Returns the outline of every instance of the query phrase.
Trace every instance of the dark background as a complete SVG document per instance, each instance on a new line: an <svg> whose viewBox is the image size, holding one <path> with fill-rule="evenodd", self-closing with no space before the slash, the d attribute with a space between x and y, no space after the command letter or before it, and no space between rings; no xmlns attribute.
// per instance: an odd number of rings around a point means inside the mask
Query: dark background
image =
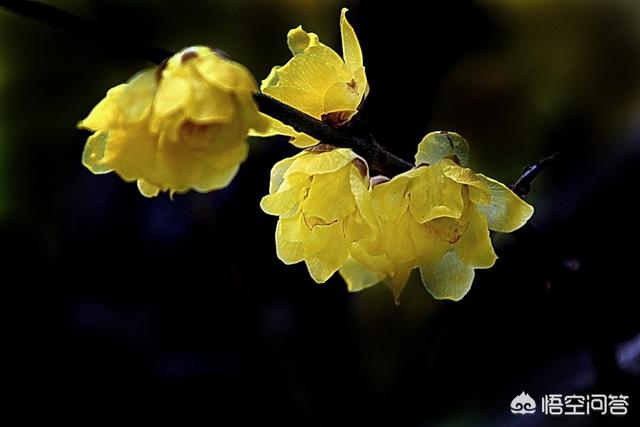
<svg viewBox="0 0 640 427"><path fill-rule="evenodd" d="M19 409L22 417L41 416L84 425L165 421L178 417L177 425L206 425L387 426L604 426L639 422L640 330L638 260L637 168L640 151L640 4L634 1L490 1L470 2L346 2L362 45L371 89L362 117L383 145L410 160L419 141L428 131L444 129L460 132L471 143L473 168L508 183L514 181L525 164L558 151L561 159L536 182L529 200L537 207L532 229L493 238L500 259L492 270L478 272L471 292L460 303L434 301L414 276L398 308L383 285L350 295L338 276L321 286L312 282L303 264L286 267L276 258L273 239L275 219L262 213L257 203L268 190L269 169L277 161L296 152L284 139L254 140L250 156L229 188L212 193L148 199L112 174L95 177L81 166L80 157L86 134L74 128L106 91L149 64L0 11L0 248L6 322L5 351L17 360L5 365L5 374L18 378L8 405ZM285 32L300 24L338 50L340 1L70 1L53 3L100 22L115 33L143 38L176 50L195 43L220 47L262 79L272 66L288 61ZM515 416L509 413L510 400L524 389L538 401L545 394L630 394L630 415L617 420L610 416L573 417Z"/></svg>

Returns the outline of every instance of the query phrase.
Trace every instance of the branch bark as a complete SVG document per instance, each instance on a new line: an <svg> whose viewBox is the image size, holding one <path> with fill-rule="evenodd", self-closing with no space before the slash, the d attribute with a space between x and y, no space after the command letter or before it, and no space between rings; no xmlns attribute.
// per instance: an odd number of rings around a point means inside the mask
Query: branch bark
<svg viewBox="0 0 640 427"><path fill-rule="evenodd" d="M261 92L255 92L254 97L260 111L292 127L296 130L307 134L326 144L351 149L367 161L372 175L383 175L391 177L411 169L414 165L396 156L382 147L371 134L357 134L350 131L347 127L335 128L311 116ZM174 54L169 50L146 43L135 36L108 28L42 1L34 0L0 0L0 6L19 15L71 34L94 40L115 53L149 61L158 64ZM543 171L548 168L554 157L550 156L525 168L521 177L511 187L515 193L522 197L530 191L531 182Z"/></svg>

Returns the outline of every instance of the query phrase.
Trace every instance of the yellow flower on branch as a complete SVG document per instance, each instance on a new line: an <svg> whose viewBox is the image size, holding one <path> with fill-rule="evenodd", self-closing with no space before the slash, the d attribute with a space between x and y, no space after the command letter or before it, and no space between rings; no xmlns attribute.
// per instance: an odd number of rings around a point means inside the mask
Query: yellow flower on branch
<svg viewBox="0 0 640 427"><path fill-rule="evenodd" d="M522 226L533 214L534 209L501 183L464 167L468 158L468 144L458 134L444 132L435 132L426 136L420 144L416 158L417 167L372 188L373 205L381 228L380 244L371 251L366 244L358 244L360 265L347 271L349 280L358 281L365 288L381 278L389 282L397 301L412 268L419 268L423 284L435 298L459 300L468 292L473 281L475 269L492 267L496 259L488 230L510 232Z"/></svg>
<svg viewBox="0 0 640 427"><path fill-rule="evenodd" d="M279 162L272 168L269 194L262 199L261 207L266 213L279 216L276 228L276 248L278 257L287 265L304 261L312 278L319 283L324 283L349 260L349 250L353 242L376 238L376 222L368 188L369 180L367 167L364 161L351 150L340 149L305 151Z"/></svg>
<svg viewBox="0 0 640 427"><path fill-rule="evenodd" d="M132 77L127 83L114 87L78 126L94 132L88 139L83 155L83 164L96 174L114 171L126 181L137 181L140 192L146 196L155 196L161 191L184 192L190 189L205 192L227 186L248 154L246 138L250 129L265 130L267 122L259 113L252 99L252 92L258 88L251 74L243 67L206 47L192 47L180 51L159 67L145 70Z"/></svg>
<svg viewBox="0 0 640 427"><path fill-rule="evenodd" d="M334 50L320 42L317 34L305 32L301 26L289 31L287 38L288 45L293 56L285 65L274 67L269 75L261 84L261 91L314 117L335 126L346 123L356 114L368 91L368 85L360 45L354 30L346 18L347 9L343 7L340 20L343 57L339 56ZM315 145L318 141L308 135L299 133L289 126L270 118L271 126L268 132L256 134L260 136L287 135L293 137L292 144L302 148Z"/></svg>

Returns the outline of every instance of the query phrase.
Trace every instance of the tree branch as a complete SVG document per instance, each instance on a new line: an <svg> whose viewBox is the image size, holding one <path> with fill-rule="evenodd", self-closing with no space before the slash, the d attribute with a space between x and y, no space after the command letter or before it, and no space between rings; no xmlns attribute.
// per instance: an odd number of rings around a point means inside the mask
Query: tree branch
<svg viewBox="0 0 640 427"><path fill-rule="evenodd" d="M544 158L524 168L522 174L515 183L510 186L510 187L514 193L521 197L528 195L531 190L532 181L544 171L548 169L552 163L556 160L560 153L555 153L550 156Z"/></svg>
<svg viewBox="0 0 640 427"><path fill-rule="evenodd" d="M350 133L347 129L335 128L295 108L261 92L254 92L254 98L261 112L293 127L297 131L307 134L323 143L343 148L350 148L365 159L369 165L372 175L383 175L391 177L411 169L414 165L386 151L371 135L359 135Z"/></svg>
<svg viewBox="0 0 640 427"><path fill-rule="evenodd" d="M372 175L383 175L391 177L411 169L414 165L398 157L386 150L369 134L360 134L352 132L347 126L336 128L261 92L254 92L254 98L260 111L292 127L299 132L305 133L326 144L351 149L367 161ZM109 49L119 54L146 60L158 64L173 55L172 51L140 41L139 37L116 31L44 2L35 0L0 0L0 6L22 16L74 35L92 39ZM528 194L532 182L543 170L547 169L555 156L551 156L525 168L524 172L512 187L513 191L520 196Z"/></svg>

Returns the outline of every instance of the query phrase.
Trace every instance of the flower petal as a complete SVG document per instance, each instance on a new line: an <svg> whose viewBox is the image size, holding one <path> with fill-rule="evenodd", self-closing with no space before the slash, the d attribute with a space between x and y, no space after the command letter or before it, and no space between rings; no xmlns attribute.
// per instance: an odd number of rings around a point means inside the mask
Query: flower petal
<svg viewBox="0 0 640 427"><path fill-rule="evenodd" d="M89 137L83 150L82 161L83 165L89 169L93 174L104 174L113 171L113 167L104 161L108 142L109 142L109 131L99 131Z"/></svg>
<svg viewBox="0 0 640 427"><path fill-rule="evenodd" d="M285 174L285 177L295 173L302 173L310 176L335 172L348 164L353 160L360 157L349 149L340 148L324 152L315 152L311 151L302 153L302 155L296 157L295 161L291 165Z"/></svg>
<svg viewBox="0 0 640 427"><path fill-rule="evenodd" d="M413 220L409 214L399 216L398 220L386 222L383 226L384 234L384 249L385 253L391 262L396 263L411 263L415 262L417 256L416 249L413 243L411 235L411 224Z"/></svg>
<svg viewBox="0 0 640 427"><path fill-rule="evenodd" d="M356 210L355 200L351 191L350 178L350 168L344 167L330 174L322 174L313 176L309 191L306 198L302 203L302 209L307 217L315 217L320 218L328 223L344 218Z"/></svg>
<svg viewBox="0 0 640 427"><path fill-rule="evenodd" d="M254 128L249 131L249 136L266 137L281 135L289 136L293 139L290 140L291 144L299 148L307 148L316 145L319 141L306 134L297 132L290 126L286 125L279 121L261 113L261 117L267 121L262 131Z"/></svg>
<svg viewBox="0 0 640 427"><path fill-rule="evenodd" d="M491 200L489 204L478 206L478 210L487 216L489 229L500 232L511 232L521 227L530 219L534 212L534 208L519 197L505 185L484 175L479 175L486 180L491 196Z"/></svg>
<svg viewBox="0 0 640 427"><path fill-rule="evenodd" d="M409 209L414 219L419 223L424 223L433 219L443 217L459 218L462 214L464 207L464 203L462 195L462 186L449 178L444 174L439 164L421 167L409 172L414 176L410 183L410 196Z"/></svg>
<svg viewBox="0 0 640 427"><path fill-rule="evenodd" d="M350 256L339 271L341 276L347 284L347 288L349 292L357 292L380 283L385 278L382 274L371 271L367 269L360 263Z"/></svg>
<svg viewBox="0 0 640 427"><path fill-rule="evenodd" d="M126 84L121 84L109 90L106 95L92 110L86 118L78 123L78 128L94 131L111 129L118 125L120 114L119 106L122 95L126 88Z"/></svg>
<svg viewBox="0 0 640 427"><path fill-rule="evenodd" d="M471 205L470 210L468 227L456 244L455 249L463 262L473 268L489 268L493 266L497 258L492 246L488 227L486 217L475 209L475 207Z"/></svg>
<svg viewBox="0 0 640 427"><path fill-rule="evenodd" d="M324 112L324 100L326 92L337 82L347 82L351 80L350 74L341 58L331 49L323 45L309 47L302 53L293 57L289 62L276 71L277 82L275 86L265 87L262 91L319 119Z"/></svg>
<svg viewBox="0 0 640 427"><path fill-rule="evenodd" d="M122 114L123 121L130 124L139 122L145 119L148 115L151 109L157 87L156 74L155 68L150 68L143 71L131 78L125 86L119 101L119 107Z"/></svg>
<svg viewBox="0 0 640 427"><path fill-rule="evenodd" d="M166 72L162 74L167 77L162 78L155 98L153 107L155 113L161 116L166 116L176 111L185 105L191 95L190 91L191 87L190 81L185 77L177 75L172 75L168 76Z"/></svg>
<svg viewBox="0 0 640 427"><path fill-rule="evenodd" d="M361 95L357 90L357 85L354 80L347 82L337 82L330 87L327 91L324 98L324 105L323 110L325 113L343 111L347 112L345 119L346 122L357 113L357 109L361 100Z"/></svg>
<svg viewBox="0 0 640 427"><path fill-rule="evenodd" d="M343 57L348 67L353 70L363 66L363 57L361 48L357 37L353 28L346 18L347 8L343 8L341 11L340 25L341 29Z"/></svg>
<svg viewBox="0 0 640 427"><path fill-rule="evenodd" d="M190 82L191 86L191 95L186 104L185 114L187 118L195 123L207 124L210 123L220 123L229 121L233 117L235 110L235 105L232 95L213 85L207 83L203 81L194 79Z"/></svg>
<svg viewBox="0 0 640 427"><path fill-rule="evenodd" d="M373 186L372 193L373 204L376 214L382 219L390 221L395 221L405 212L409 204L409 199L405 193L409 180L408 176L398 175L389 181Z"/></svg>
<svg viewBox="0 0 640 427"><path fill-rule="evenodd" d="M469 146L466 140L456 133L443 131L438 131L427 134L418 145L418 150L415 157L417 166L423 164L429 165L434 164L445 158L455 158L460 165L467 166L469 158Z"/></svg>
<svg viewBox="0 0 640 427"><path fill-rule="evenodd" d="M137 185L140 193L146 197L156 197L158 194L160 190L158 187L149 183L143 179L138 179L137 181Z"/></svg>
<svg viewBox="0 0 640 427"><path fill-rule="evenodd" d="M268 214L281 216L281 218L287 218L299 212L300 204L304 190L310 185L310 178L305 178L305 180L284 190L280 191L264 196L260 202L260 206L263 211Z"/></svg>
<svg viewBox="0 0 640 427"><path fill-rule="evenodd" d="M420 266L420 272L422 281L425 287L432 295L435 299L447 299L457 301L461 299L470 289L475 275L474 270L462 261L457 252L452 250L444 254L437 262L424 264Z"/></svg>
<svg viewBox="0 0 640 427"><path fill-rule="evenodd" d="M292 233L291 225L300 224L300 217L287 220L279 220L276 226L276 253L279 259L284 263L288 265L298 263L304 259L304 245L302 241L294 241L288 240ZM302 240L296 237L295 240ZM298 229L299 233L303 231Z"/></svg>
<svg viewBox="0 0 640 427"><path fill-rule="evenodd" d="M301 54L309 47L323 45L319 41L318 36L314 33L308 33L302 29L302 26L298 26L298 27L289 31L287 35L287 44L289 48L293 55L297 55Z"/></svg>
<svg viewBox="0 0 640 427"><path fill-rule="evenodd" d="M248 70L243 66L235 62L224 59L214 53L195 61L195 66L198 72L206 81L222 90L229 92L251 92L257 90L257 84Z"/></svg>
<svg viewBox="0 0 640 427"><path fill-rule="evenodd" d="M348 258L348 243L345 238L343 233L341 220L329 225L320 225L316 226L312 229L309 237L304 243L304 255L306 264L309 272L314 281L318 283L324 283L337 271L342 267Z"/></svg>

